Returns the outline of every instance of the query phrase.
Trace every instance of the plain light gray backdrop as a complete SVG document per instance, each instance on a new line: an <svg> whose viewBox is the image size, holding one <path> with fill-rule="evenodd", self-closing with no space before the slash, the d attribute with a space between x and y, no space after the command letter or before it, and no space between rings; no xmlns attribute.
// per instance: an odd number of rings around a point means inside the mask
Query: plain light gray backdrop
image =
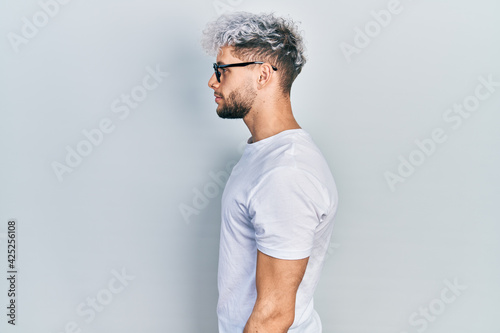
<svg viewBox="0 0 500 333"><path fill-rule="evenodd" d="M6 275L6 227L9 218L18 219L18 273L17 326L7 325L7 280L0 279L1 332L216 332L217 272L221 193L228 171L240 157L242 145L250 135L242 120L222 120L216 116L212 90L207 85L215 58L205 56L199 44L202 28L223 11L275 12L298 20L306 41L308 61L292 88L292 106L299 124L313 136L329 163L338 187L340 201L332 243L315 299L325 333L477 332L499 332L500 285L499 242L500 96L499 2L494 0L468 1L391 0L371 1L267 1L257 0L161 1L117 0L56 2L4 0L0 2L1 89L0 94L0 266Z"/></svg>

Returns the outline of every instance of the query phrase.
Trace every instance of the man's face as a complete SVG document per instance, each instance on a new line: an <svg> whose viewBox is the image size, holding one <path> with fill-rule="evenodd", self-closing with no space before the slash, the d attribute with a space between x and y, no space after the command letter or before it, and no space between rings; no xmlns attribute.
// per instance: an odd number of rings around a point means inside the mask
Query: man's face
<svg viewBox="0 0 500 333"><path fill-rule="evenodd" d="M243 118L248 114L251 109L256 96L256 90L252 85L251 72L243 67L230 67L223 69L219 69L221 75L219 84L214 72L208 83L209 87L214 90L215 101L218 105L216 111L219 117L230 119ZM216 61L219 65L239 63L244 61L232 56L230 47L225 47L221 48Z"/></svg>

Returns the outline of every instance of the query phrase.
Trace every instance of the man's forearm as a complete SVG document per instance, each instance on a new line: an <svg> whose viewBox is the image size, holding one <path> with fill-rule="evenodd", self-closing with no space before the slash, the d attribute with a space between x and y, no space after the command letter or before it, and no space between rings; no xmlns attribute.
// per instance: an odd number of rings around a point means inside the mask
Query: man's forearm
<svg viewBox="0 0 500 333"><path fill-rule="evenodd" d="M286 333L291 325L293 324L294 318L294 313L289 311L285 312L281 309L265 309L267 308L257 302L245 326L243 333Z"/></svg>

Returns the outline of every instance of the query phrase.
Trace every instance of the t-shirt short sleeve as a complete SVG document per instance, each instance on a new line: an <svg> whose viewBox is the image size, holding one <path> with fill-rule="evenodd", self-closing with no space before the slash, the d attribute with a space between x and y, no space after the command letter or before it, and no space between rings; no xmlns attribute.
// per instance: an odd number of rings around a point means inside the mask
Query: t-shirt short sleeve
<svg viewBox="0 0 500 333"><path fill-rule="evenodd" d="M310 256L313 246L316 229L328 212L326 191L318 179L306 171L292 167L279 167L270 171L263 176L253 189L249 198L249 211L255 231L255 237L258 250L270 256L281 259L301 259Z"/></svg>

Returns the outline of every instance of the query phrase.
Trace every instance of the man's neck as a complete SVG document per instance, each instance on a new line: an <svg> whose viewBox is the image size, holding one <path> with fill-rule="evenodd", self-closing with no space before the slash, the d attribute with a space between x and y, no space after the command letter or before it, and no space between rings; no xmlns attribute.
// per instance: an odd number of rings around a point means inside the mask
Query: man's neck
<svg viewBox="0 0 500 333"><path fill-rule="evenodd" d="M277 134L285 130L301 128L293 116L290 102L285 100L280 103L263 103L260 105L256 105L243 119L252 135L248 143L253 143Z"/></svg>

